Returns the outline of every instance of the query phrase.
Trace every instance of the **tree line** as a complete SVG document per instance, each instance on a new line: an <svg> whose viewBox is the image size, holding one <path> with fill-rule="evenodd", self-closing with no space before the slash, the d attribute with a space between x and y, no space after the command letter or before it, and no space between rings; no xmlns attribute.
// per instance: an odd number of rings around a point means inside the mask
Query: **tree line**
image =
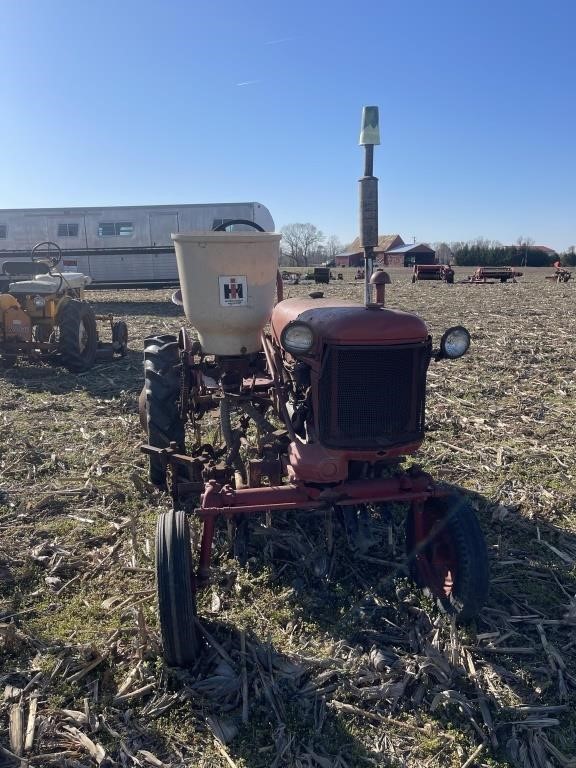
<svg viewBox="0 0 576 768"><path fill-rule="evenodd" d="M514 245L504 245L498 241L480 237L470 241L442 242L431 244L436 252L437 261L463 266L527 266L540 267L549 266L559 259L564 266L576 266L576 246L571 246L566 252L559 254L549 253L536 246L532 238L520 236ZM327 236L311 223L294 223L282 227L280 231L282 235L281 248L281 264L304 267L330 261L339 253L344 252L344 246L336 235Z"/></svg>
<svg viewBox="0 0 576 768"><path fill-rule="evenodd" d="M563 252L560 256L561 263L565 266L576 266L576 246L573 245L568 248L567 251Z"/></svg>
<svg viewBox="0 0 576 768"><path fill-rule="evenodd" d="M499 242L480 238L466 242L452 242L449 247L453 257L453 263L465 266L522 266L547 267L559 260L564 265L576 266L576 250L573 245L566 252L558 254L548 252L535 245L533 239L520 236L514 245L503 245Z"/></svg>
<svg viewBox="0 0 576 768"><path fill-rule="evenodd" d="M492 241L482 238L478 238L472 241L452 243L450 247L454 256L454 264L465 266L532 266L536 267L549 266L557 257L534 246L534 240L520 237L514 245L504 245L497 241Z"/></svg>

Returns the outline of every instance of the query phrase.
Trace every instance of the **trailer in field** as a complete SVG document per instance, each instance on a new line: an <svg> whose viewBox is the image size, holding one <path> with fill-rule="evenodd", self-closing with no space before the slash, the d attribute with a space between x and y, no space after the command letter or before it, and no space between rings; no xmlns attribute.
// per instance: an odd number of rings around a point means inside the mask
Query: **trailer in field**
<svg viewBox="0 0 576 768"><path fill-rule="evenodd" d="M229 220L244 219L258 224L266 231L274 231L274 222L266 206L256 202L237 203L196 204L28 209L0 209L0 273L4 262L21 260L28 261L31 249L37 242L49 240L59 245L63 252L62 267L68 271L76 271L90 276L92 280L90 287L120 286L124 287L173 285L179 282L171 233L209 231ZM236 225L232 228L237 231L250 230L246 225Z"/></svg>
<svg viewBox="0 0 576 768"><path fill-rule="evenodd" d="M485 267L478 267L472 275L469 275L466 282L477 284L483 284L492 283L498 281L505 284L508 281L517 282L516 278L523 276L522 272L513 267Z"/></svg>
<svg viewBox="0 0 576 768"><path fill-rule="evenodd" d="M423 280L433 280L442 281L450 284L454 283L454 270L450 265L440 264L415 264L413 270L412 283Z"/></svg>

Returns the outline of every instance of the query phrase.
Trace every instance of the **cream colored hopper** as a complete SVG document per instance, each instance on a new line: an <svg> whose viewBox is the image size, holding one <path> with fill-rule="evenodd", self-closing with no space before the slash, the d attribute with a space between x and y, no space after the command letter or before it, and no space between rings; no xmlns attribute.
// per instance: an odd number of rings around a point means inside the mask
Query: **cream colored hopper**
<svg viewBox="0 0 576 768"><path fill-rule="evenodd" d="M250 232L208 232L188 234L183 233L171 234L174 242L184 308L187 318L197 331L204 353L225 356L246 354L261 350L260 334L270 317L274 305L281 234Z"/></svg>

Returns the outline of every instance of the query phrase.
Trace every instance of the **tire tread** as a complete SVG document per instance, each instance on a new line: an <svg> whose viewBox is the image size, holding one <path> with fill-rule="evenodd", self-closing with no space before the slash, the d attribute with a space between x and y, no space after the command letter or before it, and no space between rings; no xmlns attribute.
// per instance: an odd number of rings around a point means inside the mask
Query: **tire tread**
<svg viewBox="0 0 576 768"><path fill-rule="evenodd" d="M195 622L196 606L193 588L193 567L188 519L182 509L161 513L157 521L155 558L156 562L157 594L159 617L165 662L170 666L184 667L192 665L196 660L200 651L198 635Z"/></svg>

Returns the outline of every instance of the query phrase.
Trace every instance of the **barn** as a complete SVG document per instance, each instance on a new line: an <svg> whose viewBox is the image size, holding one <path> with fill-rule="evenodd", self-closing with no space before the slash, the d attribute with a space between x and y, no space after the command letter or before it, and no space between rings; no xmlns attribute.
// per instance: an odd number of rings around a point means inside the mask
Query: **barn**
<svg viewBox="0 0 576 768"><path fill-rule="evenodd" d="M335 256L336 267L359 267L363 266L364 262L364 255L363 251L359 252L353 253L344 252L346 253L341 253Z"/></svg>
<svg viewBox="0 0 576 768"><path fill-rule="evenodd" d="M435 251L426 244L420 243L421 244L404 245L392 248L383 255L384 260L380 259L375 262L380 266L392 266L392 265L409 267L418 264L426 265L435 263Z"/></svg>
<svg viewBox="0 0 576 768"><path fill-rule="evenodd" d="M335 257L337 267L362 267L364 264L364 252L361 247L359 236L347 247L346 252L339 254ZM391 235L380 235L378 239L378 244L374 249L374 253L375 261L387 265L392 265L387 261L382 261L387 253L393 248L399 247L404 245L403 239L396 233Z"/></svg>

